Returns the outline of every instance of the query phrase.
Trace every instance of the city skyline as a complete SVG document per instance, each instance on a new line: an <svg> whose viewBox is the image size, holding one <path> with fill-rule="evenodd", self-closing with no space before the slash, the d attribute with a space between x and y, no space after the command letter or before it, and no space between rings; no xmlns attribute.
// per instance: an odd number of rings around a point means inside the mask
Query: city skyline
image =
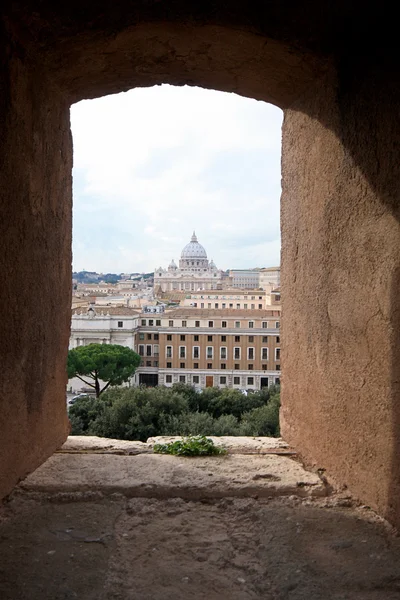
<svg viewBox="0 0 400 600"><path fill-rule="evenodd" d="M162 263L153 269L149 271L139 271L135 270L125 271L116 271L94 270L89 270L84 267L80 269L73 268L74 272L80 272L95 273L99 275L110 273L125 275L132 274L142 274L153 273L155 269L160 267L166 269L167 269L168 265L168 261L162 261ZM259 265L254 265L253 267L243 268L243 270L253 269L254 270L277 266L278 267L281 265L278 263L275 265L265 265L267 264ZM235 270L235 265L230 265L221 269L222 271L227 272L230 270ZM172 261L179 262L181 255L180 251L177 256L170 259ZM209 256L209 260L215 262L212 257L211 259ZM195 235L195 230L193 230L193 234Z"/></svg>
<svg viewBox="0 0 400 600"><path fill-rule="evenodd" d="M73 269L107 273L152 272L156 267L179 259L181 249L195 229L208 254L222 269L276 266L280 261L279 206L280 200L280 136L282 112L274 106L230 94L188 87L180 88L164 85L82 102L72 107L71 118L74 141L74 192Z"/></svg>

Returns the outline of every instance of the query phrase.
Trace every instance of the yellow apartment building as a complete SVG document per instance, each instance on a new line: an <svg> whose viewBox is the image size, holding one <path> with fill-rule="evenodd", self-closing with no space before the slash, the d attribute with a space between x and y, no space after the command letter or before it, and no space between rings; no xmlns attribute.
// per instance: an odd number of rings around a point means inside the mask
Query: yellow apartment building
<svg viewBox="0 0 400 600"><path fill-rule="evenodd" d="M280 307L268 310L232 310L181 308L158 315L140 314L136 346L137 351L142 357L142 363L136 374L136 383L150 385L164 385L169 386L179 382L185 383L201 388L214 386L244 389L256 389L280 383L281 369L280 342Z"/></svg>

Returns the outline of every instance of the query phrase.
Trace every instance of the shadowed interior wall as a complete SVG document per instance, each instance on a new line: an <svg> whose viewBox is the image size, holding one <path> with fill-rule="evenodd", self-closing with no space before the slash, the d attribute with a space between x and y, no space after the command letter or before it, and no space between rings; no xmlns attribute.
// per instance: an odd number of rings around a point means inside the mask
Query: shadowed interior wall
<svg viewBox="0 0 400 600"><path fill-rule="evenodd" d="M0 136L2 157L1 172L2 211L0 243L0 258L6 284L2 287L1 348L4 353L0 413L0 498L8 493L18 481L48 458L66 439L68 432L65 391L67 381L65 369L70 326L71 258L72 145L69 124L69 104L82 99L158 83L191 84L235 92L285 105L304 91L328 64L307 51L295 51L285 42L264 39L249 28L241 31L215 24L196 24L186 17L184 24L179 24L179 18L172 22L141 23L135 11L129 15L130 5L107 16L108 6L100 14L98 3L91 4L92 16L70 3L54 14L54 2L41 3L39 12L34 1L27 5L11 3L2 31Z"/></svg>
<svg viewBox="0 0 400 600"><path fill-rule="evenodd" d="M0 464L0 498L8 493L17 482L54 452L64 441L69 428L65 407L66 363L70 315L71 269L71 137L69 129L69 107L56 90L51 88L37 64L31 63L25 51L10 39L1 49L0 66L0 174L1 208L0 231L1 297L0 343L1 353Z"/></svg>
<svg viewBox="0 0 400 600"><path fill-rule="evenodd" d="M400 333L399 320L399 277L400 241L398 184L400 171L396 145L399 140L399 121L393 119L398 109L400 98L396 72L384 69L370 58L368 66L361 60L342 67L337 80L326 80L286 113L283 130L282 259L283 314L282 325L283 350L282 429L284 437L300 451L307 462L323 468L365 502L396 523L400 523L399 446L400 429L399 360Z"/></svg>

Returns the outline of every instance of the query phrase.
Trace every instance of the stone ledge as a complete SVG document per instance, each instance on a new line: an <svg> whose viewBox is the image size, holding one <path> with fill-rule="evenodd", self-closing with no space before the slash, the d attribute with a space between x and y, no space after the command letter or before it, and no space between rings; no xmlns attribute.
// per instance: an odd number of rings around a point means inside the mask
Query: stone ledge
<svg viewBox="0 0 400 600"><path fill-rule="evenodd" d="M55 454L20 484L20 488L28 491L54 494L69 492L99 492L106 494L120 493L128 497L170 498L177 497L188 499L235 497L269 497L293 495L300 497L310 497L327 496L329 489L316 474L305 470L301 464L287 457L274 455L256 456L229 455L212 457L185 458L166 455L148 454L139 454L135 456L122 456L87 454L66 454Z"/></svg>
<svg viewBox="0 0 400 600"><path fill-rule="evenodd" d="M182 436L160 436L148 438L147 442L120 440L91 436L69 436L67 440L60 450L63 453L100 453L113 454L134 455L153 452L154 445L159 443L162 444L182 439ZM206 436L214 441L216 446L226 448L228 453L237 454L295 454L294 450L290 449L288 445L282 438L260 437L230 436Z"/></svg>
<svg viewBox="0 0 400 600"><path fill-rule="evenodd" d="M153 452L152 446L140 441L132 441L113 439L94 436L69 436L67 440L58 452L65 453L100 453L111 454L134 455L145 453Z"/></svg>
<svg viewBox="0 0 400 600"><path fill-rule="evenodd" d="M207 438L212 439L215 445L219 447L223 447L227 449L229 453L244 454L251 453L256 454L271 453L283 451L290 451L288 444L282 438L264 437L232 436L207 436ZM147 439L147 444L153 446L156 444L163 444L182 439L182 436L155 436Z"/></svg>

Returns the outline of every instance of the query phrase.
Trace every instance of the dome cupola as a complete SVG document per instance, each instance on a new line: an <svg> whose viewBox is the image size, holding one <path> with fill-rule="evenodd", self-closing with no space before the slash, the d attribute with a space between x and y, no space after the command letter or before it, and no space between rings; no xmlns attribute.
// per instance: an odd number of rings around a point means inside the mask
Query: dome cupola
<svg viewBox="0 0 400 600"><path fill-rule="evenodd" d="M209 270L207 255L206 251L202 245L198 241L194 231L190 241L184 248L181 253L181 257L179 263L179 267L182 272L203 273Z"/></svg>
<svg viewBox="0 0 400 600"><path fill-rule="evenodd" d="M174 260L175 259L172 259L170 264L169 265L168 269L169 271L173 271L177 270L178 267L177 266Z"/></svg>
<svg viewBox="0 0 400 600"><path fill-rule="evenodd" d="M198 242L195 232L194 231L191 240L183 249L181 253L181 259L188 260L207 259L207 255L205 250L203 246Z"/></svg>

